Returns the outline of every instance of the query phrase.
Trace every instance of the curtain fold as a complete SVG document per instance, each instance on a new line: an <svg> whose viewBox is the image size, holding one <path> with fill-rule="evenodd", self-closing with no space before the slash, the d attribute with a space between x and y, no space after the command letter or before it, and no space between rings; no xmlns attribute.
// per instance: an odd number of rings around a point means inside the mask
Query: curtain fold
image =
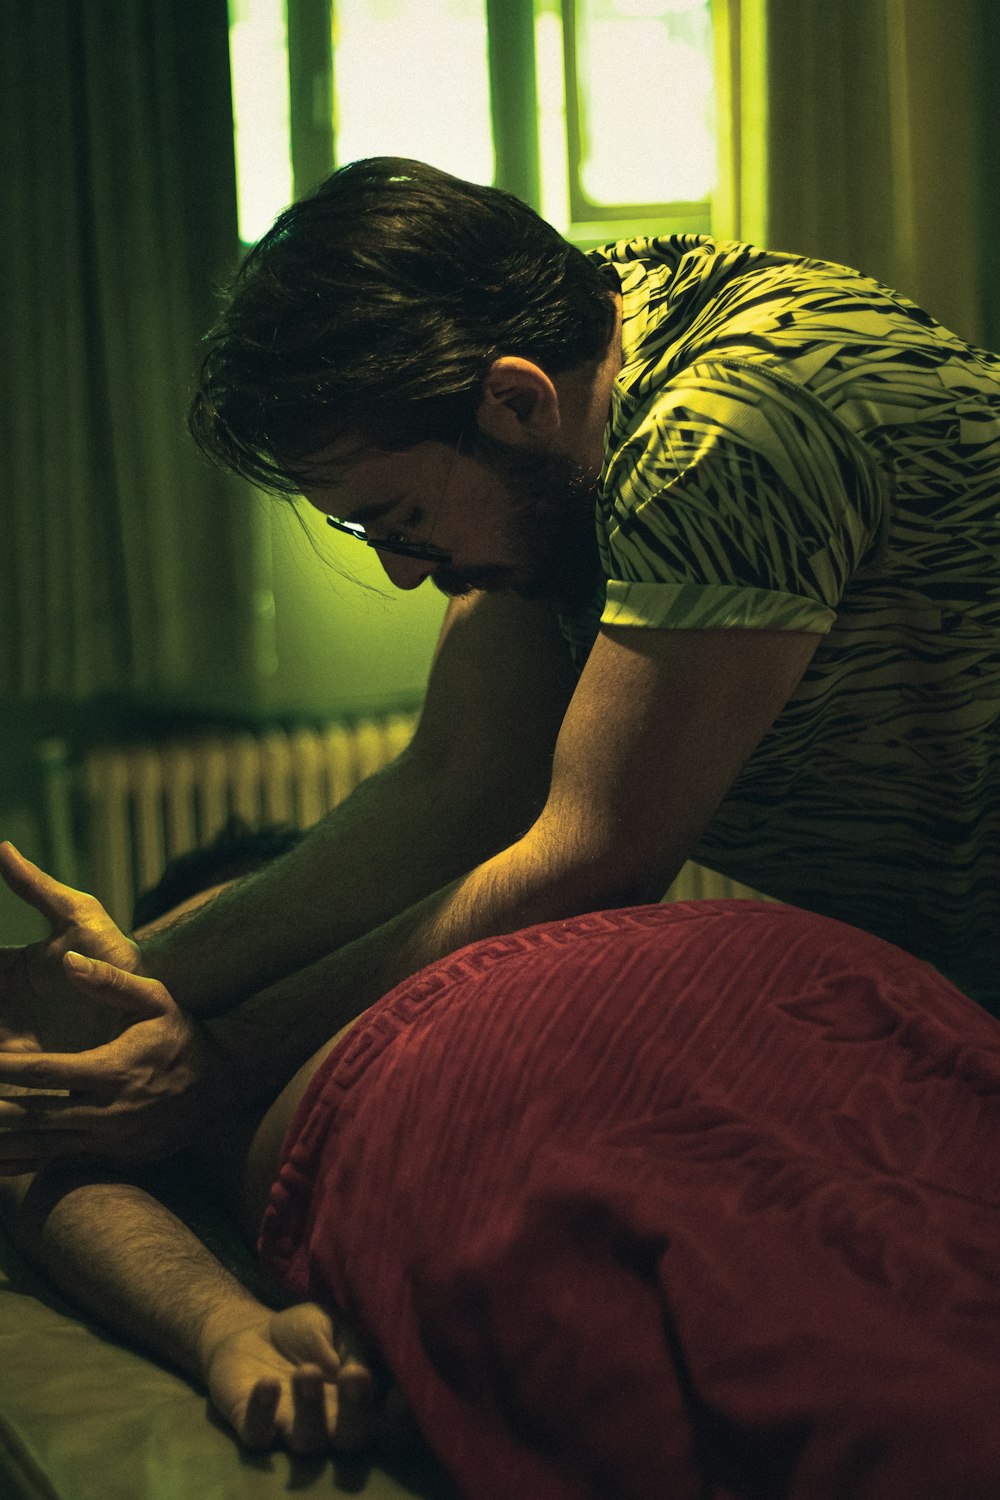
<svg viewBox="0 0 1000 1500"><path fill-rule="evenodd" d="M723 71L721 187L716 218L717 232L855 266L907 293L962 336L994 347L998 341L995 241L1000 143L995 82L1000 56L1000 17L994 0L716 0L718 48Z"/></svg>
<svg viewBox="0 0 1000 1500"><path fill-rule="evenodd" d="M3 362L8 389L0 408L5 463L1 539L4 587L0 592L0 698L79 703L103 694L226 706L253 695L258 546L251 499L199 457L185 431L184 414L200 337L213 315L215 288L235 267L238 247L225 1L59 0L27 6L7 0L0 6L0 138L5 142L1 194L7 235L0 267Z"/></svg>

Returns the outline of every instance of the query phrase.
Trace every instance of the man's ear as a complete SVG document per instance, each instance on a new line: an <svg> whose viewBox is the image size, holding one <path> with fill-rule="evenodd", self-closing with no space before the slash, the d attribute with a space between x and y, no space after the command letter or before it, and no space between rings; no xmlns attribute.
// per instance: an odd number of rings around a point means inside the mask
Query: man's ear
<svg viewBox="0 0 1000 1500"><path fill-rule="evenodd" d="M493 362L484 380L483 391L477 413L477 425L490 437L509 444L526 445L553 440L560 426L559 397L553 382L537 364L516 356L501 356Z"/></svg>

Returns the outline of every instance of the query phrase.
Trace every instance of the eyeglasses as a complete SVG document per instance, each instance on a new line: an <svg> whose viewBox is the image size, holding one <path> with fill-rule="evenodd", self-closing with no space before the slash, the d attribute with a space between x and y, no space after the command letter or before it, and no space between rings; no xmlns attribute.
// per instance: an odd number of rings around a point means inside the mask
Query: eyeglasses
<svg viewBox="0 0 1000 1500"><path fill-rule="evenodd" d="M437 564L451 564L451 554L445 550L428 543L414 541L395 533L390 533L384 538L370 538L363 523L345 521L327 514L327 524L343 534L350 536L379 551L405 558Z"/></svg>
<svg viewBox="0 0 1000 1500"><path fill-rule="evenodd" d="M327 514L327 524L338 531L352 537L381 552L431 564L450 566L452 562L451 553L429 542L414 541L398 533L390 533L385 537L370 538L363 523L342 520ZM439 504L445 497L462 443L462 434L460 434L440 494Z"/></svg>

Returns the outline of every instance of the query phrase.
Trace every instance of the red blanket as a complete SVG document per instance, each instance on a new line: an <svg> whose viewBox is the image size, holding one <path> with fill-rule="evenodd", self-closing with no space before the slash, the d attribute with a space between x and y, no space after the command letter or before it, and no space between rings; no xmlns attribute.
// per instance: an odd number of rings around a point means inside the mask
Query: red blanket
<svg viewBox="0 0 1000 1500"><path fill-rule="evenodd" d="M825 1500L998 1500L1000 1480L1000 1026L931 970L882 941L791 907L707 901L592 915L477 944L411 978L371 1010L316 1075L291 1130L261 1239L265 1256L297 1295L342 1305L382 1350L428 1439L470 1500L680 1500L748 1496Z"/></svg>

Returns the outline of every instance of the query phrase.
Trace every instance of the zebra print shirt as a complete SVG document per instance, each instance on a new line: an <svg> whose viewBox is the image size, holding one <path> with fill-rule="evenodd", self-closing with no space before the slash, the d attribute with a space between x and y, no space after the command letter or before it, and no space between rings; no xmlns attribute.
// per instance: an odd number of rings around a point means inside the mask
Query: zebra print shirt
<svg viewBox="0 0 1000 1500"><path fill-rule="evenodd" d="M804 680L731 789L694 856L702 863L777 897L872 930L934 963L985 1003L1000 1002L1000 357L969 346L900 295L848 268L707 238L682 236L620 243L592 253L617 271L624 297L624 360L613 397L598 507L598 533L606 585L601 623L652 629L761 628L818 632L823 638ZM571 642L585 650L597 627L598 609L568 625Z"/></svg>

